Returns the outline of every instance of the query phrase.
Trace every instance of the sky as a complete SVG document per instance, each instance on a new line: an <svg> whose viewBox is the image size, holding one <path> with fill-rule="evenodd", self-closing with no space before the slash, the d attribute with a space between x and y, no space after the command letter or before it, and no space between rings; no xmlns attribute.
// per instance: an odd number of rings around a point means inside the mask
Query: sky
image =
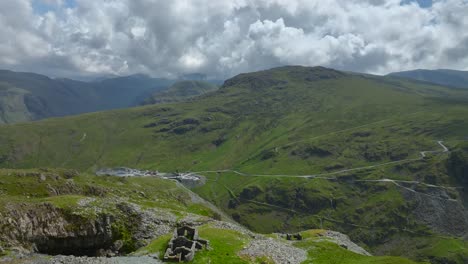
<svg viewBox="0 0 468 264"><path fill-rule="evenodd" d="M93 75L125 75L140 73L163 77L174 77L190 73L203 73L213 78L227 78L239 73L261 70L284 65L324 66L342 70L378 74L422 68L427 69L448 68L468 71L468 0L238 0L7 0L0 0L0 68L41 73L55 77L71 77Z"/></svg>

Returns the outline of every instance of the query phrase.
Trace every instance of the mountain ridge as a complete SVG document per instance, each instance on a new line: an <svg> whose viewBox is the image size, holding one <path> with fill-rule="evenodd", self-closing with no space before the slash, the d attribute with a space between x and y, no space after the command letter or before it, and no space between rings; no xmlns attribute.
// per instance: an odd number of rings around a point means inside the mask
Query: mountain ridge
<svg viewBox="0 0 468 264"><path fill-rule="evenodd" d="M420 81L424 81L430 83L434 83L439 85L456 87L457 88L468 88L468 71L462 71L447 69L428 70L426 69L417 69L415 70L406 71L400 72L396 72L388 74L387 76L393 76L412 79Z"/></svg>
<svg viewBox="0 0 468 264"><path fill-rule="evenodd" d="M6 70L0 70L0 81L3 85L4 89L12 91L16 89L22 89L22 93L10 94L11 98L8 98L5 93L1 100L10 101L17 101L17 107L10 104L4 103L0 107L4 113L3 116L9 116L0 119L0 123L13 123L19 121L31 121L51 117L64 116L113 109L129 107L137 105L145 98L155 91L164 89L174 81L158 78L152 78L144 75L120 77L93 82L85 82L65 78L53 79L47 76L34 73L22 72L17 72ZM17 111L16 110L8 111L11 107L21 109Z"/></svg>

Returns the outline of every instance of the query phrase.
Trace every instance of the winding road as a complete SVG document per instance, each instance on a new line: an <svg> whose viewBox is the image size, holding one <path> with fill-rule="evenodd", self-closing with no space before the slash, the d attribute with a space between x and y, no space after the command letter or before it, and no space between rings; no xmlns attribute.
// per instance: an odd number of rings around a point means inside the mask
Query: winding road
<svg viewBox="0 0 468 264"><path fill-rule="evenodd" d="M442 153L449 152L449 150L443 143L443 141L438 141L437 143L444 149L441 151L424 151L420 152L420 153L423 159L424 158L428 155L425 154L429 153L431 154Z"/></svg>
<svg viewBox="0 0 468 264"><path fill-rule="evenodd" d="M420 151L421 157L422 158L406 159L367 166L348 169L327 173L314 174L306 175L298 175L276 174L254 174L246 173L235 170L230 169L220 170L202 171L196 172L189 172L189 174L215 173L229 172L237 174L243 176L271 177L282 177L305 178L312 178L333 179L337 179L334 177L323 177L329 175L335 175L348 172L362 170L370 169L387 165L403 163L421 160L427 157L428 153L432 154L443 153L449 152L449 150L443 143L443 141L437 141L437 143L444 149L439 151Z"/></svg>
<svg viewBox="0 0 468 264"><path fill-rule="evenodd" d="M388 165L393 164L397 164L410 162L424 160L427 156L427 154L431 154L446 153L450 150L443 143L443 141L437 141L437 144L443 149L436 151L420 151L421 156L420 158L408 159L383 163L369 166L346 169L338 171L327 173L316 174L306 175L297 175L275 174L254 174L246 173L239 171L231 169L219 170L205 171L193 172L189 172L189 174L217 173L234 173L241 176L260 177L282 177L299 178L316 179L335 180L339 179L335 177L326 177L348 172L361 170L365 170ZM412 192L428 196L434 198L457 202L457 199L448 199L424 193L418 192L399 183L423 185L424 186L433 188L452 189L462 188L461 187L441 186L434 185L421 182L417 181L409 181L386 179L376 179L374 180L358 180L355 182L385 182L392 183L399 187L407 190Z"/></svg>

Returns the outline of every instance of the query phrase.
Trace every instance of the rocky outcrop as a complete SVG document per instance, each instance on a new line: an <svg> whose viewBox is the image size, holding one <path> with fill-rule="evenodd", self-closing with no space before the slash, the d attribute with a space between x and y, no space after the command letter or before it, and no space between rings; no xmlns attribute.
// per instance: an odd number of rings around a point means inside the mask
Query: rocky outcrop
<svg viewBox="0 0 468 264"><path fill-rule="evenodd" d="M132 223L128 230L131 234L132 240L135 241L135 248L139 248L148 244L153 238L169 233L173 229L176 224L176 217L167 211L155 209L143 210L137 205L129 203L121 203L116 206L123 212L125 216L128 216L127 221Z"/></svg>
<svg viewBox="0 0 468 264"><path fill-rule="evenodd" d="M370 256L371 254L367 252L367 251L356 244L350 240L350 239L347 235L337 232L329 230L322 234L322 235L338 245L346 249L355 253L363 255Z"/></svg>
<svg viewBox="0 0 468 264"><path fill-rule="evenodd" d="M113 235L111 226L114 220L110 215L103 215L94 219L87 219L82 217L69 215L62 210L48 203L34 205L34 206L23 204L12 206L7 206L7 212L0 215L0 240L10 246L21 246L33 251L43 252L50 254L75 254L90 255L95 255L97 249L104 248L110 248L113 243Z"/></svg>
<svg viewBox="0 0 468 264"><path fill-rule="evenodd" d="M65 209L58 208L48 202L34 205L28 204L21 204L7 205L4 212L0 213L0 242L9 247L22 247L28 251L54 255L97 256L112 256L131 251L146 244L155 237L169 232L175 224L175 218L165 213L158 214L158 211L143 210L134 204L122 202L117 202L116 208L107 212L91 208L89 201L80 201L79 204L89 210L75 210L73 213ZM90 211L98 212L91 215Z"/></svg>

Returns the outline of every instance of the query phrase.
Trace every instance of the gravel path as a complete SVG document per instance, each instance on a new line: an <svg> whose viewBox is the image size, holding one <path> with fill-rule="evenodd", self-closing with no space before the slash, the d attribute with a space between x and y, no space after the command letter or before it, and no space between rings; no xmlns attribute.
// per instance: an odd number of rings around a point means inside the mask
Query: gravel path
<svg viewBox="0 0 468 264"><path fill-rule="evenodd" d="M266 238L268 239L254 240L244 249L238 254L255 258L260 257L268 257L272 259L276 264L299 264L307 259L307 255L306 251L278 241L272 238Z"/></svg>
<svg viewBox="0 0 468 264"><path fill-rule="evenodd" d="M55 264L158 264L163 262L148 256L144 256L142 257L126 257L104 258L98 258L76 257L57 257L48 263Z"/></svg>
<svg viewBox="0 0 468 264"><path fill-rule="evenodd" d="M91 257L60 256L48 257L50 256L34 256L36 257L22 259L21 261L17 260L13 263L32 264L160 264L164 263L159 260L149 256L135 257L117 257L109 258L101 257L97 258ZM7 263L9 262L4 262L0 261L0 263Z"/></svg>

